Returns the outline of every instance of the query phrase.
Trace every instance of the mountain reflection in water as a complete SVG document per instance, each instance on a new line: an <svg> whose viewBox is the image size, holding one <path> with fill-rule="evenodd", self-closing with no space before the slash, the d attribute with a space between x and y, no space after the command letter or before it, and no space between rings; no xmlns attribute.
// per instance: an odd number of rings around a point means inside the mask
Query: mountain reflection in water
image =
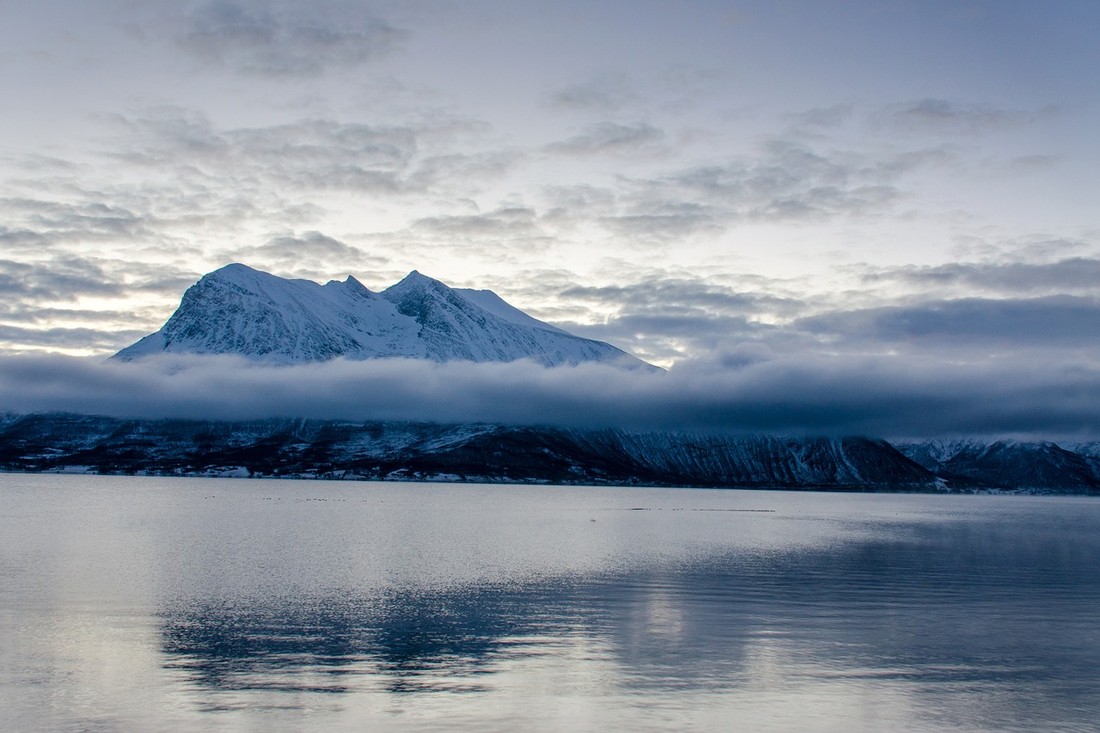
<svg viewBox="0 0 1100 733"><path fill-rule="evenodd" d="M483 588L469 591L412 591L376 598L351 596L310 599L259 599L241 604L196 604L169 610L164 616L164 651L169 657L168 665L190 671L197 683L221 689L290 689L323 692L348 692L355 689L357 675L374 674L385 680L385 689L394 693L437 690L470 691L486 687L457 680L493 672L492 663L519 640L539 633L535 609L546 612L553 601L540 589ZM298 671L322 674L304 687L296 681Z"/></svg>
<svg viewBox="0 0 1100 733"><path fill-rule="evenodd" d="M557 674L587 675L597 665L595 688L612 688L618 696L679 693L797 695L809 706L830 687L845 686L866 695L899 696L922 708L921 715L943 726L1014 728L1017 722L1085 706L1099 714L1097 667L1100 657L1094 608L1100 599L1100 571L1094 563L1065 562L1083 546L1097 546L1084 525L1065 523L1052 532L1020 538L1017 527L951 522L894 524L888 538L875 531L820 546L782 551L724 550L667 563L643 564L630 570L540 580L384 590L374 593L353 589L315 598L271 597L185 603L165 609L163 631L166 665L187 672L194 684L213 689L351 693L493 693L497 675L514 673L516 663L538 666L549 658L576 657L575 665L550 664Z"/></svg>

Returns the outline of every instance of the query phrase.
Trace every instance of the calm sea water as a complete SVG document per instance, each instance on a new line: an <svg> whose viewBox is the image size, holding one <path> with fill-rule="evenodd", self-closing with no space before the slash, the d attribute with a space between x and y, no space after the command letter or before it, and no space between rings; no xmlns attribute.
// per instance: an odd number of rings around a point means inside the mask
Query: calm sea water
<svg viewBox="0 0 1100 733"><path fill-rule="evenodd" d="M765 492L139 478L0 474L0 726L3 730L184 731L350 730L708 730L875 731L1100 730L1100 501L1077 498L875 495Z"/></svg>

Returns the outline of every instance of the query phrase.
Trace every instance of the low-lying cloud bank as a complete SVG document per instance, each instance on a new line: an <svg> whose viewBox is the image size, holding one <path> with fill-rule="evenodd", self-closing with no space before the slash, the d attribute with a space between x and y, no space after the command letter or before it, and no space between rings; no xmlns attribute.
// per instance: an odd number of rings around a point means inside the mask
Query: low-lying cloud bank
<svg viewBox="0 0 1100 733"><path fill-rule="evenodd" d="M0 410L19 413L61 411L131 418L166 418L240 420L284 417L351 420L396 420L608 427L648 430L678 429L879 436L894 439L964 435L1089 439L1100 437L1100 365L1085 363L1044 366L1016 359L959 365L908 357L859 357L737 358L679 364L666 374L635 373L599 365L547 369L527 362L501 364L435 363L413 360L334 361L291 366L263 366L228 357L175 357L123 363L49 355L0 357Z"/></svg>

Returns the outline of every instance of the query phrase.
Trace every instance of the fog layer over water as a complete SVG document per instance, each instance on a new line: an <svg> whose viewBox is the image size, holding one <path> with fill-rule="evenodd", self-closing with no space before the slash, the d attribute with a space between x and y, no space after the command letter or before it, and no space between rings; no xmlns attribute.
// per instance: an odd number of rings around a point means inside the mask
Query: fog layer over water
<svg viewBox="0 0 1100 733"><path fill-rule="evenodd" d="M1100 717L1100 500L1075 498L858 495L764 492L1 475L0 480L0 715L7 729L206 730L509 728L821 730L1089 730Z"/></svg>

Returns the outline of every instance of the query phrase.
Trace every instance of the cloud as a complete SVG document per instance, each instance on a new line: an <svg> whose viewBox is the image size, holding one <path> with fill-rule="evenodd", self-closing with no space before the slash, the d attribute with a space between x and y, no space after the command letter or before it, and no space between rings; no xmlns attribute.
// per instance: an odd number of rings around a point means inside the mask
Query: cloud
<svg viewBox="0 0 1100 733"><path fill-rule="evenodd" d="M413 223L413 229L428 233L460 238L494 237L540 236L541 232L538 228L536 211L532 208L520 206L513 206L482 213L467 215L447 215L422 218Z"/></svg>
<svg viewBox="0 0 1100 733"><path fill-rule="evenodd" d="M793 339L810 340L797 332L761 322L757 318L788 317L806 312L808 304L794 299L758 292L745 292L704 279L667 277L647 280L624 286L570 286L560 292L560 300L595 313L611 314L590 323L558 321L560 325L572 333L612 343L647 360L665 364L741 344L766 342L779 347Z"/></svg>
<svg viewBox="0 0 1100 733"><path fill-rule="evenodd" d="M891 353L901 356L937 356L946 364L988 360L993 355L1016 354L1026 360L1041 354L1053 365L1067 354L1089 354L1100 337L1100 297L1086 267L1077 279L1068 265L1048 271L1050 288L1037 284L1037 292L1053 291L1059 294L1030 297L974 297L938 298L929 296L930 285L918 283L918 297L892 293L889 299L856 291L806 298L788 292L784 283L763 283L763 290L739 290L703 280L666 277L624 286L566 286L560 292L560 301L571 303L581 310L558 319L558 324L577 335L608 341L653 362L668 363L753 344L790 356L830 353L851 355ZM1026 269L991 272L991 284L1028 289L1028 273ZM960 291L972 292L980 288L971 284L958 285L953 278L987 274L981 269L947 267L940 275ZM1072 291L1061 278L1080 284L1082 295L1062 294ZM848 302L869 300L875 305L853 308Z"/></svg>
<svg viewBox="0 0 1100 733"><path fill-rule="evenodd" d="M258 246L229 248L219 252L221 262L242 262L280 274L324 281L337 273L351 274L366 266L375 269L386 267L390 262L389 258L368 253L363 250L317 231L308 231L299 235L285 234L271 238L263 244Z"/></svg>
<svg viewBox="0 0 1100 733"><path fill-rule="evenodd" d="M13 247L36 249L45 243L132 240L151 235L150 223L146 217L120 206L107 204L100 200L67 201L20 197L0 198L0 209L9 220L20 219L22 226L16 228L0 227L0 240Z"/></svg>
<svg viewBox="0 0 1100 733"><path fill-rule="evenodd" d="M27 251L41 251L52 242L52 237L46 233L25 228L11 228L0 225L0 241L4 246L4 251L9 253L14 250Z"/></svg>
<svg viewBox="0 0 1100 733"><path fill-rule="evenodd" d="M350 4L328 2L296 3L242 2L215 1L199 5L187 15L184 30L177 39L182 47L204 62L218 64L240 73L280 77L318 75L328 68L355 68L371 60L388 55L403 41L407 33L368 13L365 8Z"/></svg>
<svg viewBox="0 0 1100 733"><path fill-rule="evenodd" d="M774 139L762 145L757 155L738 158L722 164L692 167L649 179L629 179L620 199L632 202L638 209L647 209L657 203L666 206L708 206L712 221L727 226L738 222L811 223L843 216L867 220L886 213L908 195L899 185L906 176L919 170L948 163L955 158L944 148L918 149L878 156L843 150L823 150L787 139Z"/></svg>
<svg viewBox="0 0 1100 733"><path fill-rule="evenodd" d="M1055 293L1100 294L1100 259L1077 257L1050 263L1008 262L980 263L952 263L936 266L911 266L874 270L863 274L862 279L867 283L890 282L901 282L920 287L950 287L1010 294Z"/></svg>
<svg viewBox="0 0 1100 733"><path fill-rule="evenodd" d="M647 123L638 123L627 125L611 122L603 122L588 126L580 133L567 139L546 146L546 150L550 152L571 155L622 154L636 154L643 151L656 152L664 136L661 130Z"/></svg>
<svg viewBox="0 0 1100 733"><path fill-rule="evenodd" d="M107 297L133 294L138 291L161 292L177 289L183 283L190 284L191 280L169 266L146 265L101 258L59 254L46 261L26 262L0 259L0 303L16 299L23 304L38 302L70 302L85 296Z"/></svg>
<svg viewBox="0 0 1100 733"><path fill-rule="evenodd" d="M0 302L0 322L37 325L59 323L101 324L105 326L111 324L131 324L157 318L163 319L163 313L156 309L130 307L124 310L93 309L76 307L51 307L25 304L21 302L10 303ZM127 333L142 333L134 331L128 331L115 337L114 342L123 343ZM82 348L87 345L82 342L78 344L65 344L71 348Z"/></svg>
<svg viewBox="0 0 1100 733"><path fill-rule="evenodd" d="M285 259L306 257L311 258L359 258L363 256L363 251L314 230L299 236L280 236L271 239L266 243L251 250L256 253Z"/></svg>
<svg viewBox="0 0 1100 733"><path fill-rule="evenodd" d="M1100 243L1100 231L1094 231L1079 237L1071 237L1033 234L1011 238L987 238L974 234L956 235L952 253L954 261L978 260L975 264L980 266L1017 263L1050 263L1065 259L1084 258L1096 252Z"/></svg>
<svg viewBox="0 0 1100 733"><path fill-rule="evenodd" d="M142 331L119 331L80 327L60 327L30 328L0 324L0 343L5 345L4 351L14 352L29 351L50 351L72 349L81 351L96 350L114 350L126 343L137 339L146 334Z"/></svg>
<svg viewBox="0 0 1100 733"><path fill-rule="evenodd" d="M686 308L670 308L652 312L624 313L594 324L561 323L571 333L612 343L647 361L662 364L690 359L702 354L714 353L754 343L780 345L785 339L786 334L776 327L756 322L743 316L720 316Z"/></svg>
<svg viewBox="0 0 1100 733"><path fill-rule="evenodd" d="M188 109L164 106L133 117L114 115L110 119L125 133L104 152L113 160L140 168L173 171L177 178L226 197L233 195L262 199L270 189L301 191L352 191L383 195L422 194L437 187L446 192L459 183L468 193L471 182L498 176L522 156L510 150L456 151L460 138L484 133L484 126L476 121L438 114L403 124L372 124L317 118L253 128L219 128L203 115ZM447 152L431 152L440 147Z"/></svg>
<svg viewBox="0 0 1100 733"><path fill-rule="evenodd" d="M1005 164L1006 170L1011 173L1020 173L1027 174L1049 170L1060 163L1062 159L1058 156L1046 154L1029 154L1027 155L1022 155L1009 159Z"/></svg>
<svg viewBox="0 0 1100 733"><path fill-rule="evenodd" d="M101 295L106 294L114 295L119 292L117 285L106 281L105 274L98 267L85 267L83 262L55 261L45 265L5 260L0 260L0 292L4 293L4 300L16 298L23 302L31 300L72 300L83 294Z"/></svg>
<svg viewBox="0 0 1100 733"><path fill-rule="evenodd" d="M134 329L145 323L150 331L165 315L147 307L149 301L160 299L175 300L183 289L194 282L195 276L170 264L151 264L107 257L82 256L45 250L48 259L23 260L0 259L0 351L63 350L85 353L94 350L114 350L144 333Z"/></svg>
<svg viewBox="0 0 1100 733"><path fill-rule="evenodd" d="M627 311L678 309L696 309L704 312L734 315L754 314L763 312L770 313L786 310L797 304L789 299L761 293L740 292L706 279L692 278L662 277L625 285L603 286L599 287L585 286L571 287L560 293L561 297L573 301L593 301L605 305L617 306Z"/></svg>
<svg viewBox="0 0 1100 733"><path fill-rule="evenodd" d="M665 374L632 373L597 364L549 370L524 361L506 364L434 363L411 360L338 361L287 367L256 366L230 357L173 358L127 363L56 357L0 357L0 409L17 412L62 411L144 418L235 419L290 417L353 420L415 420L445 422L477 422L666 430L709 430L795 434L863 434L890 437L980 434L1066 436L1100 436L1100 367L1093 361L1050 367L1014 359L994 363L944 366L942 360L832 357L769 358L766 352L682 365Z"/></svg>
<svg viewBox="0 0 1100 733"><path fill-rule="evenodd" d="M114 118L129 129L128 146L107 153L128 163L150 166L201 166L210 173L225 173L230 181L265 180L299 188L344 189L391 192L401 189L401 176L417 151L417 130L407 127L378 126L318 119L257 128L218 129L203 116L188 110L165 108L141 118Z"/></svg>
<svg viewBox="0 0 1100 733"><path fill-rule="evenodd" d="M638 96L633 90L629 80L623 73L613 75L602 75L582 83L572 85L559 89L550 96L551 104L564 108L602 112L613 112L638 101Z"/></svg>
<svg viewBox="0 0 1100 733"><path fill-rule="evenodd" d="M837 312L803 318L795 321L793 327L832 341L887 347L903 341L911 346L956 347L979 349L997 347L1027 348L1064 347L1091 350L1100 339L1100 299L1072 296L1049 296L1029 299L991 299L969 298Z"/></svg>
<svg viewBox="0 0 1100 733"><path fill-rule="evenodd" d="M836 104L828 107L820 107L786 115L786 117L798 127L819 128L839 128L854 116L854 107L850 104Z"/></svg>
<svg viewBox="0 0 1100 733"><path fill-rule="evenodd" d="M716 235L725 229L727 217L720 208L692 202L670 202L654 201L647 205L636 205L619 214L601 217L596 221L615 234L629 237L634 243L643 242L662 243L680 241L695 235L706 234Z"/></svg>
<svg viewBox="0 0 1100 733"><path fill-rule="evenodd" d="M514 167L525 160L526 156L522 151L511 149L502 149L462 153L458 152L426 156L418 160L414 170L410 171L406 183L406 188L422 191L443 190L455 190L468 195L477 192L485 182L501 178Z"/></svg>
<svg viewBox="0 0 1100 733"><path fill-rule="evenodd" d="M939 98L927 98L888 106L875 116L877 125L895 132L974 135L989 132L1006 127L1024 124L1056 114L1056 108L1046 108L1032 112L1002 109L984 104L962 104Z"/></svg>

